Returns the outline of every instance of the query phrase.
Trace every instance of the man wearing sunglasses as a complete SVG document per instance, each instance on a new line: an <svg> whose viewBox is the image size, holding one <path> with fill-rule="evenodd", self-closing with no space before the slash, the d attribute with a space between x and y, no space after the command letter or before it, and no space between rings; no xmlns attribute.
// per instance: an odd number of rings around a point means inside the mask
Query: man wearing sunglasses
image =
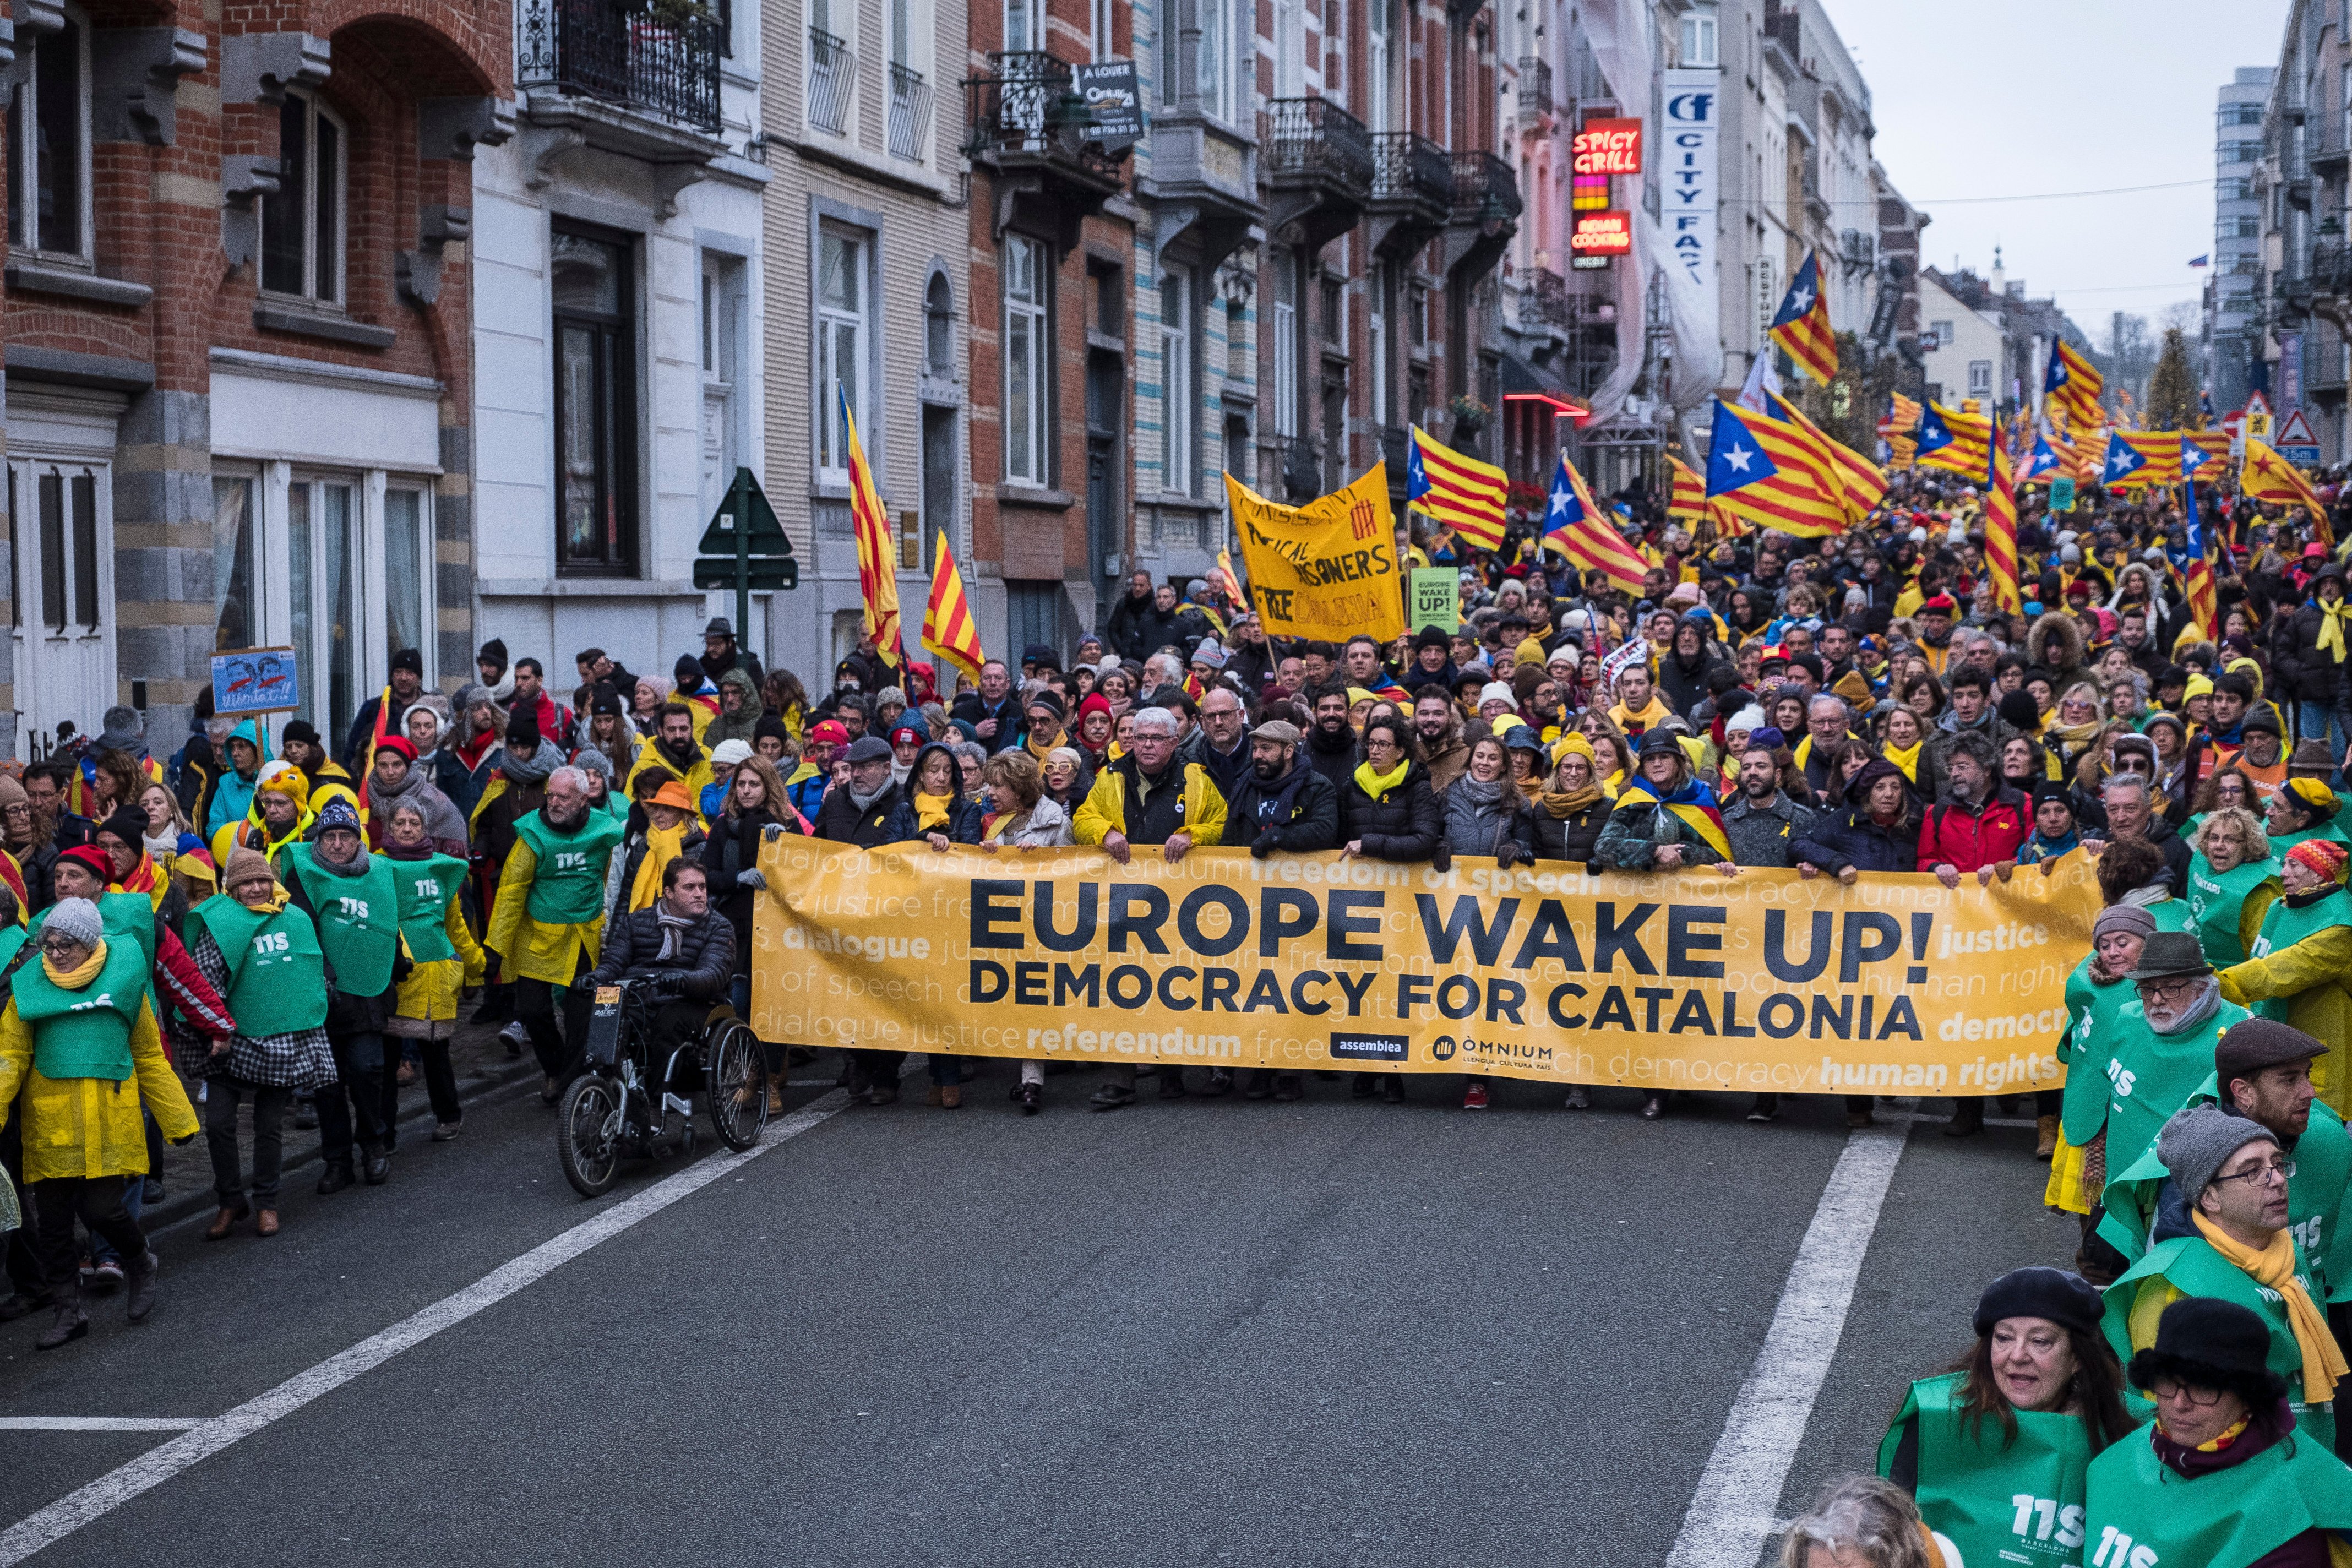
<svg viewBox="0 0 2352 1568"><path fill-rule="evenodd" d="M2289 1224L2289 1184L2296 1164L2266 1126L2211 1105L2197 1105L2173 1115L2158 1138L2157 1151L2186 1205L2186 1226L2160 1213L2148 1252L2105 1291L2106 1336L2123 1359L2155 1343L2164 1309L2184 1297L2213 1298L2236 1303L2260 1317L2269 1332L2268 1370L2284 1379L2296 1426L2322 1448L2335 1446L2334 1392L2348 1368L2326 1320L2309 1259Z"/></svg>

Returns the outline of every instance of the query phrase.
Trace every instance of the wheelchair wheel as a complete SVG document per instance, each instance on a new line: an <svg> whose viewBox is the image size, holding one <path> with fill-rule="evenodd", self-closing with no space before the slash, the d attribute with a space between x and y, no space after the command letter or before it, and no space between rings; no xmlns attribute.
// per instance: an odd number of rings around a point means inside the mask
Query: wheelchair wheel
<svg viewBox="0 0 2352 1568"><path fill-rule="evenodd" d="M563 1095L558 1110L557 1133L559 1159L568 1182L584 1197L602 1196L614 1184L620 1161L620 1090L615 1083L593 1072L577 1078Z"/></svg>
<svg viewBox="0 0 2352 1568"><path fill-rule="evenodd" d="M767 1117L768 1088L762 1045L745 1024L730 1019L717 1026L707 1039L704 1073L709 1116L718 1136L730 1150L740 1152L756 1145Z"/></svg>

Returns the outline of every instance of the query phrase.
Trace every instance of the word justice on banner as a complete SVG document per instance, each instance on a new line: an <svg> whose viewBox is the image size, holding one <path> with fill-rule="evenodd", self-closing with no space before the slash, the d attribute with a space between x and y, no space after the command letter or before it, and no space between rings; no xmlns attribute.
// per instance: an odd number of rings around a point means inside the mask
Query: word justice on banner
<svg viewBox="0 0 2352 1568"><path fill-rule="evenodd" d="M2063 1082L2053 1049L2065 1026L2064 981L2085 952L2100 900L2085 858L1948 891L1928 875L1864 874L1854 886L1780 871L1622 875L1456 858L1447 871L1317 854L1255 859L1240 849L1196 849L1174 865L1144 847L1123 868L1095 848L935 852L919 844L862 850L781 836L764 844L754 932L753 1024L763 1039L804 1044L1096 1062L1488 1073L1559 1082L1783 1092L1990 1093Z"/></svg>

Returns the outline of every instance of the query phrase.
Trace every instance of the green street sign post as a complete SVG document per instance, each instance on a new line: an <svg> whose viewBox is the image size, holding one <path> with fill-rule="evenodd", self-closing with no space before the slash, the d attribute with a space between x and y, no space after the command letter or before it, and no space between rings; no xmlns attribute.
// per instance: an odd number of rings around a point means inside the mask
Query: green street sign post
<svg viewBox="0 0 2352 1568"><path fill-rule="evenodd" d="M692 565L692 584L697 589L734 589L736 596L736 628L738 637L749 637L749 599L751 590L789 591L797 587L798 565L792 544L750 468L739 467L725 496L713 515L698 546L700 554Z"/></svg>

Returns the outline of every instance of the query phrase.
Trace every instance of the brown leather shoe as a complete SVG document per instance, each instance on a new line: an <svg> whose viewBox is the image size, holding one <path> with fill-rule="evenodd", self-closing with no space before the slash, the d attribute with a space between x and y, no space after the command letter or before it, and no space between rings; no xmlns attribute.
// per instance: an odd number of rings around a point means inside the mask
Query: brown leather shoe
<svg viewBox="0 0 2352 1568"><path fill-rule="evenodd" d="M939 1091L939 1104L945 1109L956 1109L961 1106L961 1085L941 1085Z"/></svg>
<svg viewBox="0 0 2352 1568"><path fill-rule="evenodd" d="M2056 1115L2044 1115L2037 1118L2037 1139L2036 1158L2046 1161L2053 1159L2061 1135L2062 1119Z"/></svg>
<svg viewBox="0 0 2352 1568"><path fill-rule="evenodd" d="M264 1208L257 1212L254 1229L256 1237L275 1237L279 1232L279 1218L278 1210Z"/></svg>
<svg viewBox="0 0 2352 1568"><path fill-rule="evenodd" d="M240 1204L237 1207L220 1207L215 1220L203 1235L205 1241L217 1241L227 1238L236 1224L247 1217L251 1211L247 1205Z"/></svg>

